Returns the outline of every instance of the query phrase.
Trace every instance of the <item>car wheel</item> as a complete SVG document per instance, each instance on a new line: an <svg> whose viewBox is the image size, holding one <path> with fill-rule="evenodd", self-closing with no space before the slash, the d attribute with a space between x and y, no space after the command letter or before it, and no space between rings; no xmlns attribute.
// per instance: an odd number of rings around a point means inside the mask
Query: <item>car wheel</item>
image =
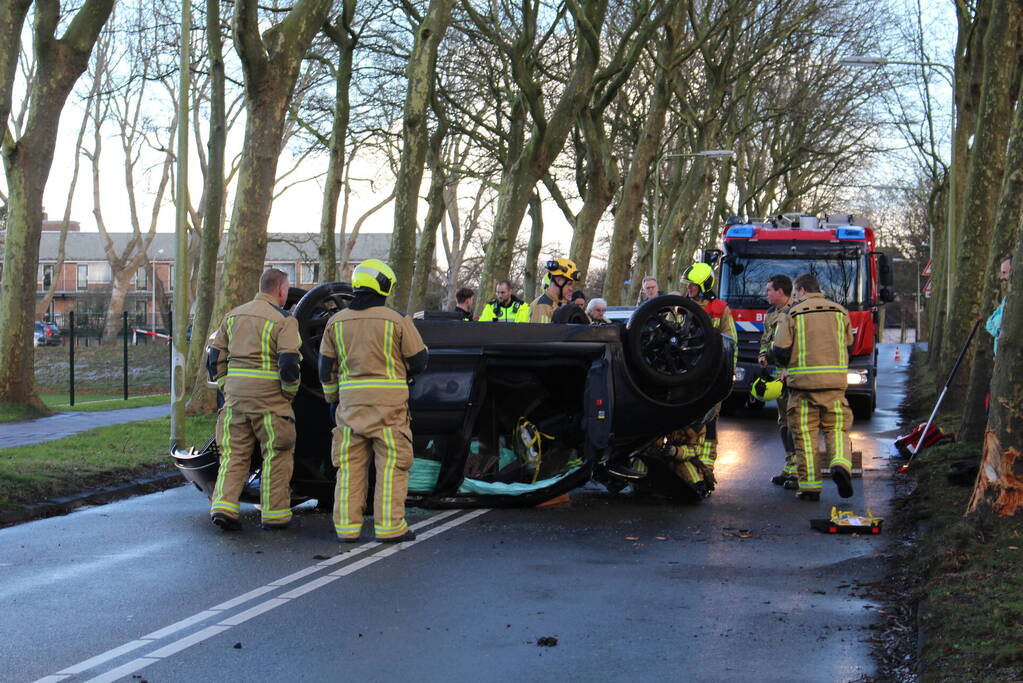
<svg viewBox="0 0 1023 683"><path fill-rule="evenodd" d="M630 318L625 333L625 351L629 369L639 378L660 386L673 387L698 384L710 381L718 372L722 356L721 334L715 329L709 317L699 305L686 297L668 295L653 298L638 308Z"/></svg>
<svg viewBox="0 0 1023 683"><path fill-rule="evenodd" d="M569 303L561 306L552 314L551 322L561 324L581 324L586 325L590 324L590 319L582 309L577 304Z"/></svg>
<svg viewBox="0 0 1023 683"><path fill-rule="evenodd" d="M301 379L303 388L322 398L322 390L318 377L319 347L327 322L332 315L347 307L353 296L353 291L349 283L339 282L319 284L307 292L294 306L292 313L298 323L301 338L302 370Z"/></svg>

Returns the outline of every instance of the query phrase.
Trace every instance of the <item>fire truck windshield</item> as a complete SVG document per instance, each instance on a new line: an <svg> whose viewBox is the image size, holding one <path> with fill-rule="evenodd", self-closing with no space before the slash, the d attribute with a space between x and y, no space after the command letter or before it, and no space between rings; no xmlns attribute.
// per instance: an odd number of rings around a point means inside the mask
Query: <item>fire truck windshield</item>
<svg viewBox="0 0 1023 683"><path fill-rule="evenodd" d="M794 280L799 274L810 273L816 276L820 283L822 293L830 299L848 308L858 308L865 300L862 256L840 256L788 257L775 255L762 257L732 254L722 266L720 295L732 308L768 308L768 303L764 295L765 285L770 277L777 274L783 274Z"/></svg>

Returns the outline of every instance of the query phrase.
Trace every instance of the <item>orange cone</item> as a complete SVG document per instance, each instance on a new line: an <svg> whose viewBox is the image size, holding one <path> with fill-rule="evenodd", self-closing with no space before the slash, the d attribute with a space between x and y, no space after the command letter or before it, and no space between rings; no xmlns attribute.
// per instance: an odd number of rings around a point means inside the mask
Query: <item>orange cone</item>
<svg viewBox="0 0 1023 683"><path fill-rule="evenodd" d="M901 362L902 360L900 353L900 347L901 346L897 345L896 346L895 352L893 360L896 362Z"/></svg>

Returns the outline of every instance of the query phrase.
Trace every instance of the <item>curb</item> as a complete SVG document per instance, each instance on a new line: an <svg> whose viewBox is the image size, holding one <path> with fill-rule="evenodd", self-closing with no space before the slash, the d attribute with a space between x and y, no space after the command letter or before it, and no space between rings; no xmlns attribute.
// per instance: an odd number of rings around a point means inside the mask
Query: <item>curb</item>
<svg viewBox="0 0 1023 683"><path fill-rule="evenodd" d="M66 515L80 507L88 505L100 505L139 495L158 492L186 484L176 469L151 477L131 480L122 484L90 490L68 496L51 499L19 508L4 511L0 511L0 527L6 527L38 519Z"/></svg>

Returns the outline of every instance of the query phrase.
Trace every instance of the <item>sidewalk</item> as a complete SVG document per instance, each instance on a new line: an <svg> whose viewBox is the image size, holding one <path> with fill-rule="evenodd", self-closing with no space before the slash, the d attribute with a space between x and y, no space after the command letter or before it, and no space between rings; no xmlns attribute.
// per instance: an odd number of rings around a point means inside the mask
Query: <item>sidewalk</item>
<svg viewBox="0 0 1023 683"><path fill-rule="evenodd" d="M31 444L63 438L80 432L99 427L168 416L170 412L170 404L96 412L67 412L48 417L25 421L0 424L0 449Z"/></svg>

